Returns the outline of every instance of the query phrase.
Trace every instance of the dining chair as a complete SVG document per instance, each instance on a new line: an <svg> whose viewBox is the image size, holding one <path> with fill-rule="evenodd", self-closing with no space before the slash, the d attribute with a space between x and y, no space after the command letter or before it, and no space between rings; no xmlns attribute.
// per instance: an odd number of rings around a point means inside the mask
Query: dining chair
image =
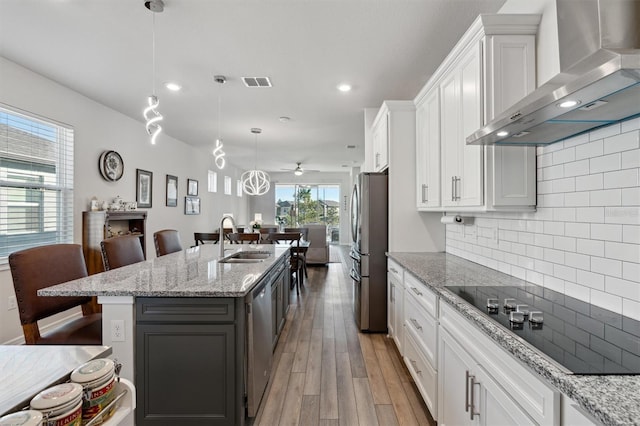
<svg viewBox="0 0 640 426"><path fill-rule="evenodd" d="M103 264L106 271L146 260L144 254L139 236L133 235L124 235L104 240L100 242Z"/></svg>
<svg viewBox="0 0 640 426"><path fill-rule="evenodd" d="M154 233L154 241L156 252L157 257L163 256L172 253L177 252L182 250L182 247L179 234L177 230L165 229Z"/></svg>
<svg viewBox="0 0 640 426"><path fill-rule="evenodd" d="M301 234L298 232L274 232L267 235L269 236L263 242L273 244L287 244L291 246L290 250L291 254L290 263L290 270L292 282L295 278L296 291L299 295L299 289L301 285L304 285L304 264L303 249L297 246L300 242Z"/></svg>
<svg viewBox="0 0 640 426"><path fill-rule="evenodd" d="M260 240L260 234L254 233L228 233L227 237L231 243L236 244L245 244L258 243Z"/></svg>
<svg viewBox="0 0 640 426"><path fill-rule="evenodd" d="M309 228L305 227L285 227L283 232L299 232L303 240L309 241ZM299 250L299 253L302 259L304 273L306 278L308 278L308 275L306 259L306 250Z"/></svg>
<svg viewBox="0 0 640 426"><path fill-rule="evenodd" d="M26 344L63 345L102 345L102 315L91 297L43 297L37 295L37 290L87 276L88 275L81 244L55 244L26 249L12 253L8 258L19 311L19 315ZM43 335L40 332L37 321L81 305L83 316L67 322Z"/></svg>
<svg viewBox="0 0 640 426"><path fill-rule="evenodd" d="M219 232L211 233L206 233L194 232L194 234L195 246L202 245L204 245L206 241L207 242L212 242L213 244L217 244L219 240Z"/></svg>

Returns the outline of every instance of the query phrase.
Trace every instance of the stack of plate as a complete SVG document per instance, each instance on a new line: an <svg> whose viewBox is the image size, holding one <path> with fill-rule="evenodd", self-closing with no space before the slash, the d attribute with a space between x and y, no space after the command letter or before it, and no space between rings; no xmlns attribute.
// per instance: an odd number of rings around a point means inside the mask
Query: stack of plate
<svg viewBox="0 0 640 426"><path fill-rule="evenodd" d="M64 383L46 389L37 394L31 401L30 405L32 409L40 411L45 415L50 426L80 426L82 422L82 408L83 390L82 386L76 383Z"/></svg>
<svg viewBox="0 0 640 426"><path fill-rule="evenodd" d="M83 422L87 422L101 412L115 397L115 364L113 360L105 358L90 361L82 365L72 372L70 377L72 382L79 384L84 390L84 395L82 407L82 416ZM111 414L107 412L107 416Z"/></svg>
<svg viewBox="0 0 640 426"><path fill-rule="evenodd" d="M41 412L34 410L25 410L15 413L9 414L0 418L0 426L43 426L43 416Z"/></svg>

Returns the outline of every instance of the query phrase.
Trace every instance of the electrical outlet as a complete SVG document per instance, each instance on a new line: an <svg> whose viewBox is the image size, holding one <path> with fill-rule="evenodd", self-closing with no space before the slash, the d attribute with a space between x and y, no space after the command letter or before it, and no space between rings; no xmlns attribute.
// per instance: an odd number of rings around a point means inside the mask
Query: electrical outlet
<svg viewBox="0 0 640 426"><path fill-rule="evenodd" d="M17 303L16 296L9 296L8 299L8 306L7 310L13 310L17 309Z"/></svg>
<svg viewBox="0 0 640 426"><path fill-rule="evenodd" d="M111 320L111 340L114 342L125 342L125 337L124 320Z"/></svg>

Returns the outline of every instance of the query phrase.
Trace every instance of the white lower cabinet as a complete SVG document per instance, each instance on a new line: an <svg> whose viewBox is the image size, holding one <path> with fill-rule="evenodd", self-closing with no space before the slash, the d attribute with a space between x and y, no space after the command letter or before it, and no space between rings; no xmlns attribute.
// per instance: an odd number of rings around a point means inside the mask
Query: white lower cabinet
<svg viewBox="0 0 640 426"><path fill-rule="evenodd" d="M440 317L438 365L438 424L443 425L547 425L551 426L560 424L560 394L540 380L494 342L480 332L477 328L448 305L440 303Z"/></svg>
<svg viewBox="0 0 640 426"><path fill-rule="evenodd" d="M404 329L404 285L403 283L404 269L388 258L387 276L388 280L387 300L388 306L387 310L388 318L388 336L392 337L401 355L403 355Z"/></svg>
<svg viewBox="0 0 640 426"><path fill-rule="evenodd" d="M404 356L405 363L421 395L433 418L437 420L437 372L426 358L411 329L406 329L405 337Z"/></svg>

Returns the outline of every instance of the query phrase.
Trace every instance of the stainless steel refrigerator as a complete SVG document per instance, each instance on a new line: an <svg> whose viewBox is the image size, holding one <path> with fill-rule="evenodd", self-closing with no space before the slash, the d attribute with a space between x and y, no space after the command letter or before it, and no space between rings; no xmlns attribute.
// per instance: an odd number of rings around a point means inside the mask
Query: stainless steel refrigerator
<svg viewBox="0 0 640 426"><path fill-rule="evenodd" d="M387 332L387 300L386 253L388 245L388 175L384 173L360 173L353 189L351 200L351 226L352 244L350 256L352 260L351 276L353 285L353 292L354 314L357 326L361 331L378 332Z"/></svg>

